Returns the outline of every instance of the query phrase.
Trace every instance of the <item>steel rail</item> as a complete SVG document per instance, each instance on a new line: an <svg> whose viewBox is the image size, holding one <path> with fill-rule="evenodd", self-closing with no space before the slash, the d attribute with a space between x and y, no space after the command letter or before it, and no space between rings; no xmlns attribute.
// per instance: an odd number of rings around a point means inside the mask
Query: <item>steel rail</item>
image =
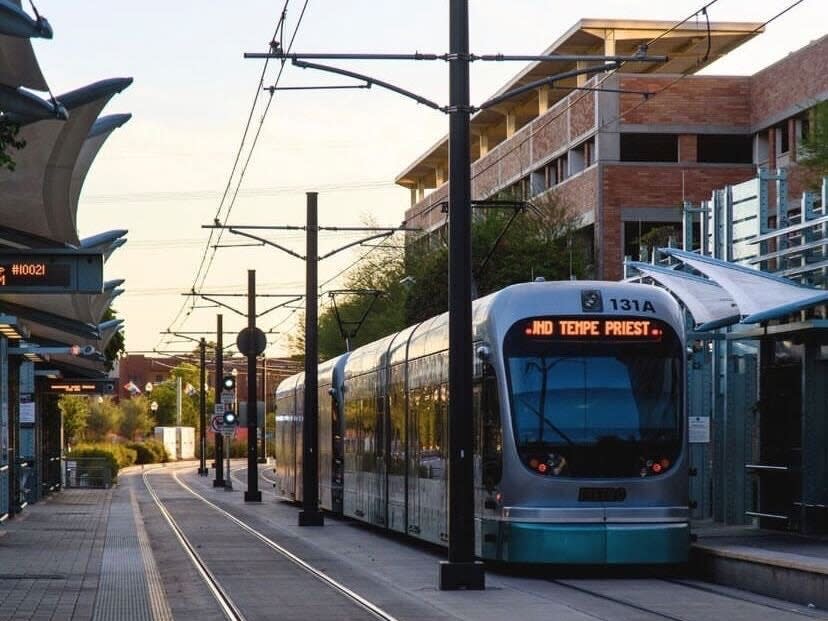
<svg viewBox="0 0 828 621"><path fill-rule="evenodd" d="M201 495L179 479L177 472L173 472L173 478L182 488L259 540L263 543L344 596L377 618L386 621L397 621L396 617L392 615L311 565L272 540L246 523Z"/></svg>
<svg viewBox="0 0 828 621"><path fill-rule="evenodd" d="M219 582L202 559L158 496L149 481L148 476L150 472L144 472L142 476L146 489L182 546L219 605L225 617L231 621L246 621L245 617L230 597L221 586Z"/></svg>

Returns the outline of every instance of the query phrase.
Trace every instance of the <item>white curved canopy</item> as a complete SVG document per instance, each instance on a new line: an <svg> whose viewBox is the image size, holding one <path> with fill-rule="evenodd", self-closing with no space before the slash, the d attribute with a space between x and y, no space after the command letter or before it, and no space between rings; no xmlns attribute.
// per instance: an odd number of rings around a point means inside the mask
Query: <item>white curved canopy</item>
<svg viewBox="0 0 828 621"><path fill-rule="evenodd" d="M15 172L0 170L0 184L3 188L3 194L0 198L0 225L18 229L30 234L74 245L79 243L76 227L76 211L72 204L72 187L73 175L84 144L101 110L113 95L131 84L131 78L119 78L96 83L59 97L61 102L71 113L68 121L46 120L28 125L21 130L20 137L26 140L27 146L15 154L17 165ZM83 177L79 169L76 182Z"/></svg>
<svg viewBox="0 0 828 621"><path fill-rule="evenodd" d="M740 318L738 306L731 295L714 281L676 270L641 262L628 262L627 265L632 266L642 274L656 281L674 294L687 308L697 325L710 327L725 325L738 322Z"/></svg>
<svg viewBox="0 0 828 621"><path fill-rule="evenodd" d="M0 32L5 32L9 34L0 34L0 83L14 87L22 86L40 91L48 91L48 87L37 60L29 36L44 36L51 39L51 29L45 19L39 28L36 21L30 19L22 9L20 0L0 0L0 21L5 15L7 27L5 31L0 28ZM43 32L39 35L24 35L27 28L31 28L33 32Z"/></svg>
<svg viewBox="0 0 828 621"><path fill-rule="evenodd" d="M741 323L755 323L783 317L793 312L828 302L828 291L800 285L788 279L711 257L672 248L662 248L661 252L677 259L702 273L727 291L738 307L738 313L742 318Z"/></svg>

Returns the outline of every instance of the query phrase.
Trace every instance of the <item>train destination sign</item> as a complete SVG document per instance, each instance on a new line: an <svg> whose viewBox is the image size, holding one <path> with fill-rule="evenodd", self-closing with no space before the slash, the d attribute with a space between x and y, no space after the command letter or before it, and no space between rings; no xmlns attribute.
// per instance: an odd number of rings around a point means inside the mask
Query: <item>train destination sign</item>
<svg viewBox="0 0 828 621"><path fill-rule="evenodd" d="M76 395L96 395L94 394L108 395L115 394L118 381L117 379L110 378L105 380L75 379L58 379L50 380L47 384L46 392L61 394Z"/></svg>
<svg viewBox="0 0 828 621"><path fill-rule="evenodd" d="M535 318L526 321L523 331L525 336L532 338L568 340L588 340L592 339L609 340L636 340L659 341L664 333L660 322L648 319L606 318L593 319L577 318L556 318Z"/></svg>
<svg viewBox="0 0 828 621"><path fill-rule="evenodd" d="M11 253L0 253L0 293L101 293L103 285L103 256L99 253L80 253L62 250L33 253L18 251Z"/></svg>

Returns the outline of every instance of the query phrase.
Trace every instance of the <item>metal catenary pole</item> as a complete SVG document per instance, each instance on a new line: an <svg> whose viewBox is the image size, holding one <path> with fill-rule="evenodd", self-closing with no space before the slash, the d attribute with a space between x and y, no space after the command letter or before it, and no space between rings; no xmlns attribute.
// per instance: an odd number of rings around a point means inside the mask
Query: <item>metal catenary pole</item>
<svg viewBox="0 0 828 621"><path fill-rule="evenodd" d="M471 195L470 162L469 49L468 0L450 0L450 45L449 68L450 83L449 128L449 387L449 538L448 561L440 562L439 589L484 589L485 579L482 564L475 562L475 549L473 463L472 375L471 268Z"/></svg>
<svg viewBox="0 0 828 621"><path fill-rule="evenodd" d="M318 221L317 192L307 192L306 253L306 282L305 369L304 413L303 426L303 509L299 515L299 526L322 526L324 521L318 505L318 376L318 341L317 336L318 275L317 271L318 255Z"/></svg>
<svg viewBox="0 0 828 621"><path fill-rule="evenodd" d="M248 270L248 320L249 344L247 352L247 458L247 489L244 495L245 502L261 502L262 496L258 488L257 429L257 366L256 362L257 356L254 345L255 338L254 331L256 327L256 270Z"/></svg>
<svg viewBox="0 0 828 621"><path fill-rule="evenodd" d="M199 450L200 454L198 474L202 476L208 476L208 471L206 464L206 384L206 340L202 337L199 342L200 364L199 408L200 416Z"/></svg>
<svg viewBox="0 0 828 621"><path fill-rule="evenodd" d="M217 329L215 357L215 389L216 399L219 400L223 389L223 339L222 328L223 318L222 314L217 314ZM216 472L213 487L225 487L224 474L223 451L223 434L219 432L214 434L215 442L215 452L214 459Z"/></svg>

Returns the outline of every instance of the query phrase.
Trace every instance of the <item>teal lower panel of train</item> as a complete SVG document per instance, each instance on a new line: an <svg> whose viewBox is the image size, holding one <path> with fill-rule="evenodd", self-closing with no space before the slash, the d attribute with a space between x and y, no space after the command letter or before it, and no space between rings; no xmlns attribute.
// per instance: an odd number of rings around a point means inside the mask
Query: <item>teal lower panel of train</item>
<svg viewBox="0 0 828 621"><path fill-rule="evenodd" d="M690 542L690 528L687 522L672 523L574 524L556 524L483 520L481 524L482 536L481 556L485 559L517 563L637 565L635 564L678 564L687 562Z"/></svg>

